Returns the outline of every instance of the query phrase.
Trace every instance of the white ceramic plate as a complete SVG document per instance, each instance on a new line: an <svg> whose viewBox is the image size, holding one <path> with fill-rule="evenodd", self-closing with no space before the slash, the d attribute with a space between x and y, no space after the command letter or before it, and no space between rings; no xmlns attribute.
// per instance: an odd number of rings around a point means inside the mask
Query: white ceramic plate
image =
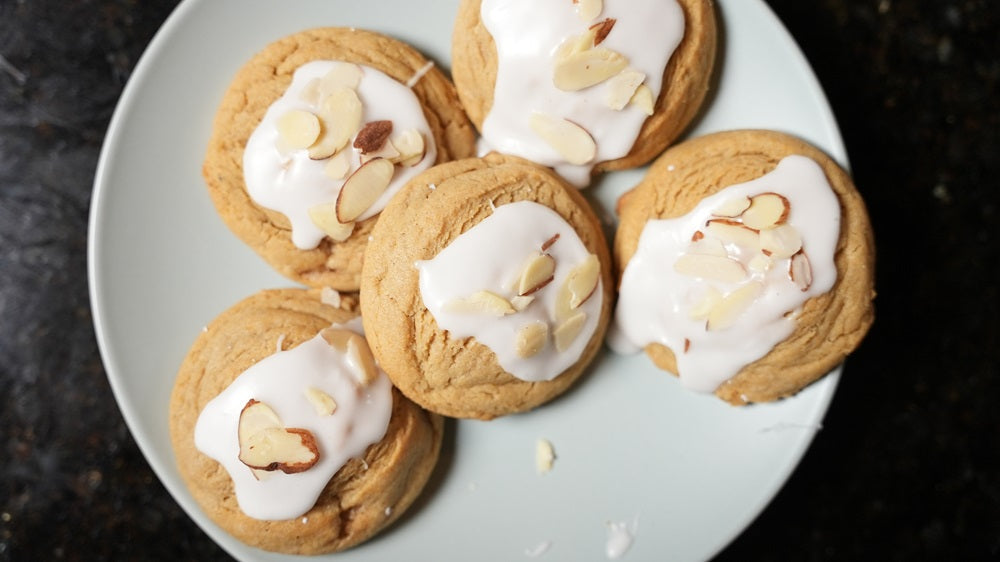
<svg viewBox="0 0 1000 562"><path fill-rule="evenodd" d="M626 357L604 354L591 372L566 396L534 412L488 422L462 421L450 424L445 452L430 487L411 512L379 538L335 557L343 561L400 560L416 555L436 560L520 560L547 547L540 560L604 560L609 523L626 523L634 539L625 560L696 560L711 557L747 526L778 490L804 453L824 415L839 377L839 370L794 398L774 404L740 408L682 390L675 379L654 369L644 356ZM205 518L179 479L168 437L168 399L177 367L199 330L228 306L261 289L290 286L228 231L216 214L201 180L200 168L214 112L231 77L251 55L273 40L309 27L331 25L371 28L407 41L447 68L455 2L311 0L307 1L187 0L170 16L141 59L122 96L108 132L95 180L89 238L91 296L97 333L111 386L134 437L163 483L194 520L229 553L242 560L283 558L241 545ZM760 127L788 131L816 144L846 166L846 157L832 113L818 84L797 46L762 1L718 0L721 25L720 80L692 136L722 129ZM607 217L618 195L639 180L641 170L610 175L591 188ZM535 472L534 453L537 438L550 439L558 456L553 471L541 476Z"/></svg>

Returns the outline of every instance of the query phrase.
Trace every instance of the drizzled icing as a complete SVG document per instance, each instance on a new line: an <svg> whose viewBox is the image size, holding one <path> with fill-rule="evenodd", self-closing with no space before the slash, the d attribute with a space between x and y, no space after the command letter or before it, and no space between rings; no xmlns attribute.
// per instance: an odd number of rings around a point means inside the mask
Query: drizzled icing
<svg viewBox="0 0 1000 562"><path fill-rule="evenodd" d="M243 157L243 168L248 194L257 204L285 215L291 224L293 244L300 249L314 249L326 234L311 221L308 211L314 205L336 201L344 180L333 179L324 173L327 160L311 160L306 150L281 151L277 120L288 111L296 109L316 111L317 107L302 97L310 81L321 78L337 65L344 64L336 61L312 61L301 66L295 72L290 86L268 109L263 119L248 140ZM383 120L392 120L394 131L418 130L426 142L426 155L415 166L397 166L391 184L381 196L358 220L369 218L381 211L395 192L411 178L434 163L437 158L433 135L416 96L409 88L376 69L362 66L362 77L356 91L363 105L362 123ZM356 170L360 164L360 153L349 145L344 149L350 158L350 171Z"/></svg>
<svg viewBox="0 0 1000 562"><path fill-rule="evenodd" d="M534 321L551 325L550 335L557 324L556 303L559 291L572 269L587 259L590 253L571 226L553 210L534 202L521 201L497 207L491 215L456 238L433 259L417 262L421 298L441 329L450 332L452 338L474 338L494 351L501 368L524 381L545 381L553 379L577 361L597 328L604 294L599 283L592 296L578 308L587 316L581 332L564 351L557 351L550 337L542 351L526 359L517 355L515 343L519 330ZM535 298L524 310L500 317L451 311L448 304L485 289L510 300L517 293L515 285L528 257L557 234L559 238L545 250L554 258L556 265L552 282L531 295Z"/></svg>
<svg viewBox="0 0 1000 562"><path fill-rule="evenodd" d="M562 42L586 31L589 26L605 18L615 18L613 29L600 46L616 51L628 58L628 66L645 74L645 83L652 91L654 101L661 90L664 69L684 34L684 13L674 0L630 0L626 2L606 0L602 13L592 22L581 21L571 0L539 2L534 0L482 0L481 19L496 43L498 59L493 104L483 123L482 131L484 142L479 147L520 156L554 168L571 182L582 187L588 183L593 163L624 157L629 152L647 115L635 106L627 106L619 111L605 105L607 84L603 83L575 92L558 90L553 83L554 54ZM583 127L597 141L597 155L590 163L579 165L569 164L531 129L529 120L533 111L566 119Z"/></svg>
<svg viewBox="0 0 1000 562"><path fill-rule="evenodd" d="M652 342L668 346L676 355L678 374L684 387L710 393L746 365L761 357L792 333L797 313L806 300L830 291L837 278L834 255L840 229L839 204L820 166L810 158L795 155L784 158L772 172L751 181L730 186L704 199L688 214L678 218L648 221L641 233L637 249L623 272L616 311L609 342L612 349L620 353L632 353ZM714 211L736 196L752 196L768 192L779 193L787 199L791 207L786 221L801 234L802 249L808 256L812 271L812 284L804 291L788 277L789 259L777 259L764 271L750 263L760 251L749 252L728 244L729 254L740 261L751 274L739 284L710 281L681 274L674 267L680 257L689 250L694 232L704 228ZM764 289L728 329L706 330L706 320L692 318L691 308L712 287L725 295L753 282L762 282Z"/></svg>
<svg viewBox="0 0 1000 562"><path fill-rule="evenodd" d="M278 352L263 359L238 376L221 394L209 402L200 414L196 424L194 438L197 449L222 464L234 482L236 497L241 510L250 517L262 520L284 520L300 516L311 508L330 479L349 459L362 456L367 448L384 437L392 411L391 382L381 370L374 381L363 387L351 367L349 358L318 335L290 350ZM292 474L272 470L259 480L250 468L239 460L240 446L237 438L240 413L251 398L271 406L285 427L306 429L314 434L319 450L319 461L306 471ZM309 388L317 389L336 399L336 410L330 415L320 416L305 394ZM353 321L344 327L360 334L360 322Z"/></svg>

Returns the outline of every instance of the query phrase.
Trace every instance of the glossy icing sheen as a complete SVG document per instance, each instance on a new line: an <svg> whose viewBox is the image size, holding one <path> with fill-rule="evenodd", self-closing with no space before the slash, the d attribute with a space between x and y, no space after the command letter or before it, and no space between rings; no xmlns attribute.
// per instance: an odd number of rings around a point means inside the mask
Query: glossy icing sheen
<svg viewBox="0 0 1000 562"><path fill-rule="evenodd" d="M619 52L627 58L629 66L644 73L655 98L660 92L664 70L673 52L684 36L684 13L674 0L605 0L602 14L587 23L579 17L572 1L502 0L482 0L481 19L497 45L498 63L493 104L482 126L485 147L526 158L554 168L574 184L586 186L593 163L620 158L629 152L647 115L635 107L629 105L620 111L609 108L604 102L607 83L600 84L575 92L560 91L553 84L554 52L568 38L581 35L591 25L606 18L616 18L614 28L600 46ZM570 120L586 129L597 142L597 155L593 162L583 165L569 165L529 127L529 116L535 111Z"/></svg>
<svg viewBox="0 0 1000 562"><path fill-rule="evenodd" d="M558 352L551 342L538 354L527 359L517 356L514 342L519 329L531 322L553 323L558 291L571 269L591 255L571 226L551 209L533 202L521 201L497 207L491 215L456 238L433 259L418 262L420 292L424 303L441 329L450 332L452 338L472 337L492 350L503 368L518 379L529 381L544 381L553 379L577 361L597 327L603 299L600 285L580 308L587 316L583 330L566 351ZM529 256L557 233L560 238L545 251L555 259L556 265L553 281L532 295L536 298L524 311L497 318L488 315L448 312L448 303L482 290L488 290L509 299L516 294L515 284Z"/></svg>
<svg viewBox="0 0 1000 562"><path fill-rule="evenodd" d="M315 112L318 108L300 98L308 83L327 74L339 61L313 61L303 65L295 71L292 82L284 94L269 107L262 121L248 140L243 159L244 174L248 193L257 204L285 215L292 225L292 242L300 249L314 249L326 235L312 221L308 214L309 208L317 204L335 201L345 180L335 180L324 174L325 160L311 160L305 150L296 150L284 155L278 148L277 120L289 110L300 109ZM363 106L362 123L380 120L392 120L394 133L416 128L424 136L427 153L416 166L397 166L392 182L387 190L358 220L369 218L381 211L395 192L408 180L436 162L436 151L433 135L417 98L409 88L374 68L361 66L363 73L357 92ZM351 156L351 171L360 165L359 152L349 145L345 149Z"/></svg>
<svg viewBox="0 0 1000 562"><path fill-rule="evenodd" d="M384 372L366 386L360 386L346 356L318 335L289 350L278 352L260 361L241 374L218 396L207 404L199 416L195 430L195 445L202 452L222 464L232 478L240 509L250 517L262 520L283 520L300 516L311 508L330 479L349 459L362 456L367 448L384 437L392 411L391 383ZM271 406L285 427L308 429L316 438L320 455L318 463L303 472L288 475L276 469L259 481L238 457L240 450L237 434L240 412L251 398ZM337 406L332 415L320 416L304 394L310 387L319 389L335 399ZM360 332L359 323L351 323L354 330Z"/></svg>
<svg viewBox="0 0 1000 562"><path fill-rule="evenodd" d="M839 203L817 162L802 156L788 156L773 171L757 179L728 187L704 199L688 214L679 218L649 221L642 231L637 249L623 273L610 344L613 350L623 353L634 352L651 343L663 344L675 352L680 380L685 387L710 393L746 365L761 357L792 333L796 315L786 313L799 310L806 300L830 291L837 277L834 255L840 229ZM788 278L788 259L776 260L766 272L755 272L742 284L731 284L705 280L680 274L673 268L679 257L688 250L694 231L703 228L713 211L737 195L753 196L765 192L776 192L790 200L790 211L787 222L799 231L812 268L813 282L807 291L803 291ZM691 319L689 309L710 284L724 294L752 281L764 281L764 291L729 329L706 331L705 320ZM745 266L758 252L737 252L738 258ZM689 350L684 352L686 339L690 342Z"/></svg>

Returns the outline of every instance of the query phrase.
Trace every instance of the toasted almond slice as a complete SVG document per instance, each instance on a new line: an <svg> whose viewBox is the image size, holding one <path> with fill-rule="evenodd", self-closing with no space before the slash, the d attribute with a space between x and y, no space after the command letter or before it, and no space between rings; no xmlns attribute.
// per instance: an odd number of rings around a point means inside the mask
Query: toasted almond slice
<svg viewBox="0 0 1000 562"><path fill-rule="evenodd" d="M585 324L587 316L583 311L578 311L559 323L553 333L553 338L556 350L560 352L566 351L581 332Z"/></svg>
<svg viewBox="0 0 1000 562"><path fill-rule="evenodd" d="M721 217L734 218L738 217L750 207L751 201L749 197L740 195L726 200L718 207L713 211L713 215Z"/></svg>
<svg viewBox="0 0 1000 562"><path fill-rule="evenodd" d="M596 38L597 31L597 27L591 27L581 35L571 36L564 40L555 51L554 58L555 61L563 60L571 55L585 51L594 47Z"/></svg>
<svg viewBox="0 0 1000 562"><path fill-rule="evenodd" d="M776 259L780 259L790 257L798 252L802 247L802 241L801 236L797 229L789 224L785 223L772 228L760 231L760 242L761 250L766 254Z"/></svg>
<svg viewBox="0 0 1000 562"><path fill-rule="evenodd" d="M713 236L723 241L723 243L731 243L743 248L751 250L759 249L760 245L758 232L740 223L726 219L711 219L706 224L705 230L706 234Z"/></svg>
<svg viewBox="0 0 1000 562"><path fill-rule="evenodd" d="M563 290L569 294L568 305L571 310L579 307L593 295L600 279L600 262L595 254L589 254L584 261L570 271L564 283Z"/></svg>
<svg viewBox="0 0 1000 562"><path fill-rule="evenodd" d="M733 325L736 321L754 302L763 291L763 284L759 282L752 282L742 286L723 297L712 310L707 319L706 328L710 331L723 330Z"/></svg>
<svg viewBox="0 0 1000 562"><path fill-rule="evenodd" d="M789 263L789 276L799 289L804 292L808 290L811 286L813 279L811 264L805 252L801 250L793 255Z"/></svg>
<svg viewBox="0 0 1000 562"><path fill-rule="evenodd" d="M694 320L703 320L707 319L712 310L721 300L723 295L718 289L710 285L706 285L700 297L694 303L689 310L689 317Z"/></svg>
<svg viewBox="0 0 1000 562"><path fill-rule="evenodd" d="M506 299L490 291L483 290L463 298L459 298L446 303L444 308L448 312L462 314L483 314L491 316L500 317L517 312L514 306Z"/></svg>
<svg viewBox="0 0 1000 562"><path fill-rule="evenodd" d="M769 228L782 223L786 220L790 209L790 203L784 196L771 192L752 196L750 205L741 215L743 224L751 228L761 230Z"/></svg>
<svg viewBox="0 0 1000 562"><path fill-rule="evenodd" d="M307 148L313 144L319 136L321 128L319 118L311 112L299 109L294 109L286 112L277 119L277 129L281 139L287 147L294 150Z"/></svg>
<svg viewBox="0 0 1000 562"><path fill-rule="evenodd" d="M550 255L536 252L529 258L520 275L518 283L518 296L522 296L529 295L537 291L552 281L556 265L554 258Z"/></svg>
<svg viewBox="0 0 1000 562"><path fill-rule="evenodd" d="M593 42L593 46L597 46L604 41L616 23L616 19L612 18L607 18L590 26L590 30L593 30L594 34Z"/></svg>
<svg viewBox="0 0 1000 562"><path fill-rule="evenodd" d="M310 158L316 160L328 158L344 147L360 128L363 111L363 106L355 91L349 88L341 87L333 91L321 100L319 114L322 130L318 140L308 148Z"/></svg>
<svg viewBox="0 0 1000 562"><path fill-rule="evenodd" d="M333 414L337 408L337 404L333 397L321 390L314 387L307 387L304 393L306 398L313 406L318 416L328 416Z"/></svg>
<svg viewBox="0 0 1000 562"><path fill-rule="evenodd" d="M515 310L515 311L520 312L524 311L535 299L535 296L531 295L519 295L511 298L509 302Z"/></svg>
<svg viewBox="0 0 1000 562"><path fill-rule="evenodd" d="M336 65L320 80L319 89L320 96L324 97L332 92L341 88L357 89L363 76L362 68L356 64L338 61Z"/></svg>
<svg viewBox="0 0 1000 562"><path fill-rule="evenodd" d="M345 223L354 221L371 207L387 189L391 182L395 169L391 161L383 158L376 158L361 165L344 183L336 201L336 212L338 221Z"/></svg>
<svg viewBox="0 0 1000 562"><path fill-rule="evenodd" d="M573 53L556 60L553 77L554 85L559 89L565 91L578 91L600 83L616 75L627 67L628 61L623 55L613 50L602 47L596 47L591 49Z"/></svg>
<svg viewBox="0 0 1000 562"><path fill-rule="evenodd" d="M607 88L605 100L606 105L612 109L618 111L622 110L631 100L639 86L644 82L646 77L644 73L631 68L627 68L609 79L607 82Z"/></svg>
<svg viewBox="0 0 1000 562"><path fill-rule="evenodd" d="M577 13L581 20L586 21L591 21L599 16L603 9L603 0L573 0L577 8Z"/></svg>
<svg viewBox="0 0 1000 562"><path fill-rule="evenodd" d="M647 85L643 84L638 86L629 102L629 103L645 113L646 115L650 116L654 113L655 105L655 101L652 90Z"/></svg>
<svg viewBox="0 0 1000 562"><path fill-rule="evenodd" d="M315 205L309 208L307 212L313 224L323 231L328 237L337 242L341 242L347 239L353 232L355 226L354 222L342 223L337 219L337 207L335 202L329 202Z"/></svg>
<svg viewBox="0 0 1000 562"><path fill-rule="evenodd" d="M378 120L365 123L358 132L353 143L354 148L358 149L364 154L377 151L385 145L391 134L393 129L393 122L390 120Z"/></svg>
<svg viewBox="0 0 1000 562"><path fill-rule="evenodd" d="M691 243L688 248L688 253L708 255L723 257L727 257L728 253L723 243L720 239L713 237L703 237L698 240Z"/></svg>
<svg viewBox="0 0 1000 562"><path fill-rule="evenodd" d="M536 112L530 116L530 128L571 164L580 165L585 164L593 160L596 155L596 144L590 133L571 121Z"/></svg>
<svg viewBox="0 0 1000 562"><path fill-rule="evenodd" d="M543 350L547 344L549 332L548 324L540 321L536 321L524 325L517 332L515 343L515 350L518 356L522 358L527 358L535 356Z"/></svg>
<svg viewBox="0 0 1000 562"><path fill-rule="evenodd" d="M286 473L301 472L308 469L318 461L319 453L314 436L307 430L295 428L284 428L275 412L266 404L251 398L241 411L238 422L237 435L240 461L252 469L263 471L271 471L280 470ZM256 471L255 476L260 477Z"/></svg>
<svg viewBox="0 0 1000 562"><path fill-rule="evenodd" d="M709 280L731 283L736 283L745 279L747 275L745 269L741 263L731 258L701 254L692 254L688 253L680 256L674 264L674 270L683 275Z"/></svg>
<svg viewBox="0 0 1000 562"><path fill-rule="evenodd" d="M399 157L394 162L402 166L413 166L420 162L426 154L426 143L422 134L417 129L408 129L393 137L390 141L395 148L399 153Z"/></svg>

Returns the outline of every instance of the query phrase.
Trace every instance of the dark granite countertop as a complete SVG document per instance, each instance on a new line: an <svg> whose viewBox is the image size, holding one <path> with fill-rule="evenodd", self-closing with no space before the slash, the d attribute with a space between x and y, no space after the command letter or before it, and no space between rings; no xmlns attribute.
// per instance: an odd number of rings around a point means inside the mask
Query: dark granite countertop
<svg viewBox="0 0 1000 562"><path fill-rule="evenodd" d="M869 205L878 244L877 320L867 339L850 360L822 429L792 478L760 517L718 557L723 560L978 560L1000 558L1000 408L997 267L999 262L996 221L1000 194L1000 5L990 0L769 0L814 67L839 120L856 182ZM152 473L128 431L113 398L97 350L87 294L86 243L89 202L100 145L119 94L141 52L176 2L117 0L75 2L0 0L0 459L0 560L109 559L226 559L226 555L181 511Z"/></svg>

